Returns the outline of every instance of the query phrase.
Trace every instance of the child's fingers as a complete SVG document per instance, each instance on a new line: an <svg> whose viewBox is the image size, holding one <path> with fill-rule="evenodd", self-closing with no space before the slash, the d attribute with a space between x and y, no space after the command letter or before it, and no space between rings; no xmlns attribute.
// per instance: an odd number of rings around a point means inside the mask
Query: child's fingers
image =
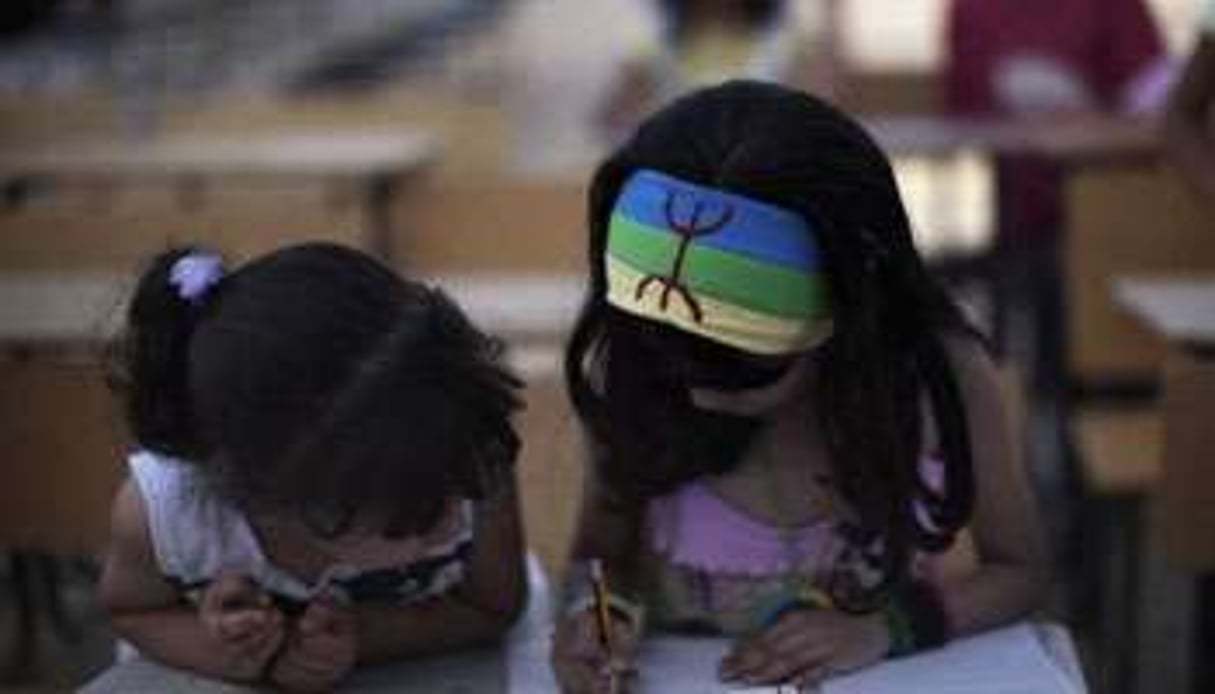
<svg viewBox="0 0 1215 694"><path fill-rule="evenodd" d="M207 588L204 598L210 609L221 611L261 607L263 603L263 592L247 575L235 573L225 572L216 577Z"/></svg>
<svg viewBox="0 0 1215 694"><path fill-rule="evenodd" d="M251 633L241 639L228 642L228 646L248 661L258 663L260 668L277 652L287 636L286 631L281 628L266 629Z"/></svg>
<svg viewBox="0 0 1215 694"><path fill-rule="evenodd" d="M310 685L303 687L288 687L292 689L311 689L315 687L327 689L344 677L353 668L355 655L352 642L325 636L309 639L297 634L276 667L276 680L279 675L287 682L303 683Z"/></svg>
<svg viewBox="0 0 1215 694"><path fill-rule="evenodd" d="M631 659L613 658L598 669L597 691L601 691L607 694L623 694L633 689L632 685L638 675L638 671Z"/></svg>
<svg viewBox="0 0 1215 694"><path fill-rule="evenodd" d="M205 587L199 603L198 612L204 628L216 638L225 639L238 638L252 625L246 624L251 621L256 622L258 618L243 617L233 620L226 619L228 615L247 613L264 613L274 611L269 605L269 596L265 593L248 577L242 574L230 573L222 573Z"/></svg>
<svg viewBox="0 0 1215 694"><path fill-rule="evenodd" d="M239 640L259 633L269 628L272 624L273 617L268 611L257 609L246 609L244 610L220 613L216 619L218 635L225 640Z"/></svg>
<svg viewBox="0 0 1215 694"><path fill-rule="evenodd" d="M742 679L747 682L757 684L777 684L791 681L801 673L808 671L818 672L825 667L829 659L828 654L821 652L809 652L793 656L789 656L777 654L769 654L765 661L758 667L742 674Z"/></svg>
<svg viewBox="0 0 1215 694"><path fill-rule="evenodd" d="M589 612L569 617L554 640L556 645L577 658L601 663L607 655L601 639L597 619ZM637 633L629 623L614 618L611 622L611 647L613 655L630 660L636 653L639 639Z"/></svg>
<svg viewBox="0 0 1215 694"><path fill-rule="evenodd" d="M814 665L794 675L790 681L800 689L806 689L817 686L835 673L828 662L823 662Z"/></svg>
<svg viewBox="0 0 1215 694"><path fill-rule="evenodd" d="M353 630L354 624L354 618L350 610L331 596L322 595L310 603L304 614L300 619L299 626L301 632L310 635L325 633L331 633L338 634Z"/></svg>
<svg viewBox="0 0 1215 694"><path fill-rule="evenodd" d="M832 651L830 645L806 633L787 634L785 641L774 643L751 643L724 659L720 668L721 679L728 681L742 681L754 684L766 684L789 681L800 673L819 668L830 659Z"/></svg>
<svg viewBox="0 0 1215 694"><path fill-rule="evenodd" d="M227 614L221 617L221 621L230 625L220 632L229 643L241 648L256 649L258 644L266 640L284 634L282 614L275 611L263 610Z"/></svg>
<svg viewBox="0 0 1215 694"><path fill-rule="evenodd" d="M606 680L602 677L601 668L596 665L582 661L564 660L559 658L554 660L553 665L555 674L561 686L561 690L570 694L596 694L607 691Z"/></svg>

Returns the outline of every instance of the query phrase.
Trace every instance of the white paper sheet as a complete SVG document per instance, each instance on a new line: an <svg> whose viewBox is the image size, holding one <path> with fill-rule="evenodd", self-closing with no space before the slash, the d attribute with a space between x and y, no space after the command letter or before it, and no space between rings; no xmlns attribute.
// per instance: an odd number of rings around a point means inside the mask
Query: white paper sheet
<svg viewBox="0 0 1215 694"><path fill-rule="evenodd" d="M909 694L1081 694L1086 691L1082 683L1072 681L1052 658L1032 626L1020 624L953 642L948 647L909 658L889 661L857 673L829 681L823 685L823 694L872 694L886 692Z"/></svg>
<svg viewBox="0 0 1215 694"><path fill-rule="evenodd" d="M1067 630L1056 625L1023 623L952 642L943 649L907 658L885 662L860 672L827 681L818 694L1087 694L1081 677ZM718 664L730 645L729 639L668 636L649 637L643 645L640 667L642 674L639 694L768 694L780 692L780 688L732 688L717 681ZM538 567L532 567L533 589L527 614L506 642L507 691L513 694L558 694L549 662L551 629L549 595Z"/></svg>
<svg viewBox="0 0 1215 694"><path fill-rule="evenodd" d="M1034 626L1021 624L953 642L948 647L916 656L885 662L860 672L828 680L821 688L821 694L1083 694L1087 691L1082 682L1073 681L1048 652ZM792 690L773 687L739 688L719 683L716 676L718 663L730 645L727 639L663 636L648 639L644 645L640 662L641 678L640 694L784 693ZM523 672L515 672L511 679L511 692L553 692L549 673L533 670L530 677L519 677ZM547 664L547 658L534 651L530 655L534 662Z"/></svg>

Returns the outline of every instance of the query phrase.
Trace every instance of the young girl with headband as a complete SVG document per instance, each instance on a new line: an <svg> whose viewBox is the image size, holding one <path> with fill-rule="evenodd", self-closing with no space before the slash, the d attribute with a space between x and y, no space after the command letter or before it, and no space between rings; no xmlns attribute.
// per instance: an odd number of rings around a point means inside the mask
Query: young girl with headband
<svg viewBox="0 0 1215 694"><path fill-rule="evenodd" d="M363 253L333 245L307 244L270 253L226 274L219 256L197 249L172 250L156 258L138 283L117 355L129 423L139 448L129 459L130 473L113 506L113 544L101 580L101 598L118 636L148 658L210 676L292 690L330 690L357 664L489 642L503 633L520 609L526 587L513 469L518 443L511 421L519 381L502 365L500 343L478 332L455 305L437 290L401 279Z"/></svg>
<svg viewBox="0 0 1215 694"><path fill-rule="evenodd" d="M644 628L728 634L737 640L719 668L722 679L753 684L810 683L1017 619L1035 607L1042 585L1042 557L1030 495L985 344L926 270L918 256L888 162L862 129L837 110L806 94L763 83L735 82L691 94L654 115L597 171L590 193L589 292L565 356L569 393L588 434L591 463L573 550L574 567L552 650L556 674L567 692L602 691L627 671ZM583 567L592 559L605 567L611 588L612 661L599 642ZM961 576L942 574L939 559L965 528L973 535L978 566Z"/></svg>

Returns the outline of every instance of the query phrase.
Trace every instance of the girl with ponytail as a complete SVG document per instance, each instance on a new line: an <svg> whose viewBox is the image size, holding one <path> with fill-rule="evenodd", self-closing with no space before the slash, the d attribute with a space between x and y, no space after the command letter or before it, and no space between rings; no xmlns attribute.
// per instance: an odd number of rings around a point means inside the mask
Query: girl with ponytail
<svg viewBox="0 0 1215 694"><path fill-rule="evenodd" d="M591 466L573 550L574 570L552 653L557 676L567 691L598 691L632 667L631 654L644 626L736 636L738 640L721 664L721 677L750 684L809 683L1019 618L1034 606L1041 588L1041 552L1030 497L985 343L926 270L913 245L910 227L886 157L855 122L813 96L759 82L734 82L692 93L651 116L597 171L589 193L589 288L566 354L567 389L588 435ZM616 621L610 659L598 640L580 562L601 561L616 592L607 599ZM940 573L939 558L965 528L974 537L978 566L961 577Z"/></svg>
<svg viewBox="0 0 1215 694"><path fill-rule="evenodd" d="M513 467L519 444L512 423L520 382L503 366L501 343L479 332L450 300L437 290L401 278L362 253L334 245L306 244L269 253L227 274L219 257L196 247L173 250L156 257L140 280L129 309L127 330L115 350L118 382L138 449L130 457L130 475L114 504L112 549L104 568L100 593L118 636L147 657L214 677L297 690L330 690L355 664L492 641L512 622L524 599L525 583Z"/></svg>

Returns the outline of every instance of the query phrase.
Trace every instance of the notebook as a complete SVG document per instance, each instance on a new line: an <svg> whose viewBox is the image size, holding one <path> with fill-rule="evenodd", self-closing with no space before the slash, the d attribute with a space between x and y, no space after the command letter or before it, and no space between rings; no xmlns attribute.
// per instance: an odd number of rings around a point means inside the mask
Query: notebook
<svg viewBox="0 0 1215 694"><path fill-rule="evenodd" d="M952 642L947 647L916 656L884 662L859 672L830 679L820 687L820 694L1044 694L1084 694L1087 690L1077 673L1066 670L1046 648L1040 630L1029 624L1020 624ZM641 693L702 694L713 691L756 694L793 692L791 688L768 687L734 688L716 683L717 665L729 645L727 640L684 637L656 637L645 642L641 663L642 679ZM1069 648L1063 657L1074 659Z"/></svg>

